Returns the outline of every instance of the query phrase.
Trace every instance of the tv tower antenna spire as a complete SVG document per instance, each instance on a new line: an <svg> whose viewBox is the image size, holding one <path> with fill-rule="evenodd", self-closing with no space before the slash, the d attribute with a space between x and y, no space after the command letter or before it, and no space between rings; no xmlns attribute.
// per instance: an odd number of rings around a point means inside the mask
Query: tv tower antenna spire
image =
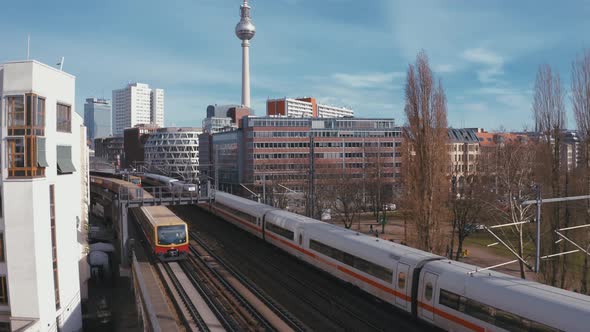
<svg viewBox="0 0 590 332"><path fill-rule="evenodd" d="M250 41L254 36L256 31L250 16L250 7L248 4L248 0L244 0L242 5L240 7L240 20L235 29L236 36L242 41L242 106L250 108L250 82L249 59L249 51Z"/></svg>

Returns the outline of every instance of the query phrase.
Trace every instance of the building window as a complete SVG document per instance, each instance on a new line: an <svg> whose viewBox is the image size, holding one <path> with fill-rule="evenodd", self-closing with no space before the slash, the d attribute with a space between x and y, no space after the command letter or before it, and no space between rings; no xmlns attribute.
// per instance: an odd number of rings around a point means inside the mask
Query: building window
<svg viewBox="0 0 590 332"><path fill-rule="evenodd" d="M56 309L60 308L59 288L58 271L57 253L56 246L57 241L56 238L56 227L55 204L55 185L49 185L50 203L50 218L51 232L52 254L53 269L54 287L55 299Z"/></svg>
<svg viewBox="0 0 590 332"><path fill-rule="evenodd" d="M58 132L62 132L71 133L71 106L66 105L57 103L57 130Z"/></svg>
<svg viewBox="0 0 590 332"><path fill-rule="evenodd" d="M71 146L63 146L57 145L57 166L58 174L69 174L75 172L76 170L72 162Z"/></svg>
<svg viewBox="0 0 590 332"><path fill-rule="evenodd" d="M4 234L2 233L0 233L0 262L4 262L5 260L4 240Z"/></svg>
<svg viewBox="0 0 590 332"><path fill-rule="evenodd" d="M6 276L0 276L0 304L6 305L7 303L8 305L8 296L7 285Z"/></svg>
<svg viewBox="0 0 590 332"><path fill-rule="evenodd" d="M7 121L7 125L9 129L9 135L12 134L10 130L15 130L21 127L24 131L25 122L24 103L24 96L6 96Z"/></svg>
<svg viewBox="0 0 590 332"><path fill-rule="evenodd" d="M44 135L45 119L45 99L34 94L27 94L24 96L10 96L6 97L7 120L8 134L10 136L33 135Z"/></svg>
<svg viewBox="0 0 590 332"><path fill-rule="evenodd" d="M7 138L6 142L8 177L27 177L44 176L45 170L38 165L37 160L38 156L37 151L38 142L36 137L44 135L45 123L45 99L34 94L27 94L18 96L10 96L6 97L7 122L8 136L13 136Z"/></svg>
<svg viewBox="0 0 590 332"><path fill-rule="evenodd" d="M0 322L0 332L11 332L10 322Z"/></svg>

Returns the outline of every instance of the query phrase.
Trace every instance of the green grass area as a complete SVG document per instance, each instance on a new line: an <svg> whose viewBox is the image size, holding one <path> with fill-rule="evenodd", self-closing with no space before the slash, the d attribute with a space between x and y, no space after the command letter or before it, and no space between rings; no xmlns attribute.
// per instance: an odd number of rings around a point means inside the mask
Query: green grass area
<svg viewBox="0 0 590 332"><path fill-rule="evenodd" d="M464 246L478 246L490 251L490 253L511 259L515 258L513 254L503 245L500 243L491 247L487 247L488 244L498 242L491 234L486 231L480 230L466 238ZM568 254L567 257L567 261L568 273L571 284L576 284L576 280L579 280L583 268L584 254L579 252L578 253ZM534 243L525 241L524 255L529 262L534 262L534 258L536 249ZM518 244L516 237L512 235L507 237L514 245ZM548 260L542 260L541 268L550 261ZM567 251L576 249L571 245L566 248ZM508 243L504 237L500 236L501 239ZM562 251L561 245L558 250ZM564 255L560 258L563 259Z"/></svg>
<svg viewBox="0 0 590 332"><path fill-rule="evenodd" d="M499 243L491 247L487 247L488 245L493 243L498 242L491 234L484 230L479 230L467 237L465 241L464 246L477 246L482 247L488 250L493 254L509 258L513 258L514 256L503 244ZM511 242L513 246L518 246L518 238L514 235L511 234L507 236L498 235L502 240L509 245ZM527 242L525 239L525 246L524 248L525 256L534 254L535 250L535 247L533 243Z"/></svg>

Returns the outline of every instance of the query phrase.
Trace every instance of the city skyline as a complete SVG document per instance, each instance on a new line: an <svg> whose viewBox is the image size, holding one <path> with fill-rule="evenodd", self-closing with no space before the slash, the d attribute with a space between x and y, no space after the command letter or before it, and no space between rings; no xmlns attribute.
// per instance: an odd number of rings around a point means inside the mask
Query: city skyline
<svg viewBox="0 0 590 332"><path fill-rule="evenodd" d="M522 4L495 3L405 2L378 1L364 2L344 0L320 2L301 0L253 0L251 4L258 31L251 48L251 79L252 105L257 115L264 115L266 98L313 95L324 103L352 107L358 117L394 117L399 125L404 123L403 105L405 71L420 49L426 50L436 73L443 81L448 97L449 124L454 127L484 127L490 130L503 126L508 129L521 130L525 124L531 129L532 90L537 66L545 62L553 66L561 73L563 86L569 90L571 61L589 45L589 37L574 32L586 30L590 25L584 18L590 11L589 5L580 1L555 5L547 1ZM31 35L31 58L50 64L56 64L61 56L65 57L64 71L77 76L76 111L81 114L85 98L93 96L110 98L110 91L133 81L143 82L166 89L167 126L199 126L208 104L235 104L240 102L240 45L236 42L234 30L240 0L219 0L174 7L164 3L117 2L107 1L91 4L68 2L59 5L39 2L37 13L31 13L35 26L24 24L25 4L16 3L5 10L6 17L0 24L1 30L11 34L0 34L0 42L7 46L0 57L1 62L25 59L27 34ZM568 127L575 128L568 96ZM55 17L68 17L57 23Z"/></svg>

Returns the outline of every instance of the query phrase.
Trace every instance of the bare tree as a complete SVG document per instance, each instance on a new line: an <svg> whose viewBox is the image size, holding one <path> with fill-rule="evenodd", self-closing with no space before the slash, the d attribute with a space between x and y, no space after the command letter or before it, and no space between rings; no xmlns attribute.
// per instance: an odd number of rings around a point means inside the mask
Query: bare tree
<svg viewBox="0 0 590 332"><path fill-rule="evenodd" d="M469 176L465 181L464 186L458 189L457 191L453 190L453 196L450 201L450 205L452 213L452 227L451 240L449 254L449 258L453 259L455 237L457 237L457 249L455 252L454 259L459 261L465 239L475 231L478 224L483 220L484 216L482 212L484 206L484 202L483 198L485 191L480 181L480 179L474 176Z"/></svg>
<svg viewBox="0 0 590 332"><path fill-rule="evenodd" d="M590 51L586 50L583 54L576 59L572 64L572 105L579 133L582 139L585 153L583 153L584 159L582 166L585 170L586 194L590 194ZM590 270L588 255L585 255L580 283L580 289L582 293L588 293L588 274ZM585 224L590 224L590 201L587 201L585 220ZM590 248L590 229L586 233L586 243Z"/></svg>
<svg viewBox="0 0 590 332"><path fill-rule="evenodd" d="M333 214L343 221L345 228L350 229L354 221L359 219L360 210L363 204L362 199L362 193L359 189L363 182L353 178L353 173L346 169L342 169L340 174L331 181L329 185L331 194L326 193L327 196L330 196L330 207Z"/></svg>
<svg viewBox="0 0 590 332"><path fill-rule="evenodd" d="M440 251L443 245L439 230L439 226L442 221L446 221L448 213L446 206L449 186L446 177L449 157L446 144L448 139L447 132L447 112L445 92L440 81L435 85L433 75L428 62L428 58L425 52L420 52L417 56L415 65L410 64L407 73L407 78L405 92L405 111L407 118L408 126L405 133L405 142L408 146L404 164L404 184L406 195L405 205L415 223L417 236L418 248L429 251Z"/></svg>
<svg viewBox="0 0 590 332"><path fill-rule="evenodd" d="M564 93L561 84L559 73L554 73L549 65L546 64L539 67L536 78L534 92L534 98L532 106L536 130L541 134L540 143L544 144L545 148L541 150L539 155L541 163L550 162L551 166L550 174L548 178L552 197L557 197L561 196L560 176L562 171L561 166L561 149L563 130L565 126L565 118ZM551 260L551 265L546 267L544 272L549 278L549 283L555 287L559 270L559 259ZM552 205L552 213L550 218L548 218L552 229L558 229L560 222L560 209L559 204ZM552 253L558 252L557 235L552 231L550 231L551 236L549 247ZM539 165L543 173L546 169L546 165ZM539 178L546 179L547 177L543 174Z"/></svg>
<svg viewBox="0 0 590 332"><path fill-rule="evenodd" d="M494 173L492 177L494 183L490 183L489 187L496 187L496 194L487 198L486 213L498 224L512 223L512 226L500 228L506 244L523 259L524 257L525 240L529 238L527 224L522 222L532 221L534 205L520 205L525 200L534 199L533 178L536 154L530 143L521 143L517 142L504 145L493 155L492 168ZM525 264L519 260L521 278L525 279ZM509 239L515 239L515 243Z"/></svg>

